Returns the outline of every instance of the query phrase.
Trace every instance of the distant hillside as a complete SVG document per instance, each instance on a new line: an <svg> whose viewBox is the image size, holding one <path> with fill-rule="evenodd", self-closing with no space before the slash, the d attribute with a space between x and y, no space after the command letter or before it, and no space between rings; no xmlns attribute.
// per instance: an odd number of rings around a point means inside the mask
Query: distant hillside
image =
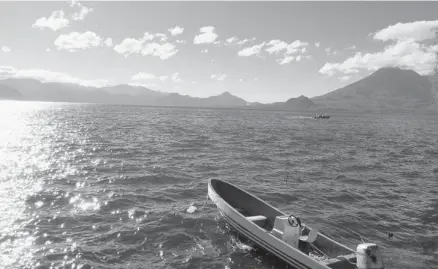
<svg viewBox="0 0 438 269"><path fill-rule="evenodd" d="M301 111L307 111L317 107L317 105L311 100L307 97L306 97L302 95L299 97L295 98L291 98L284 102L278 102L270 104L264 104L256 103L258 104L253 104L252 107L260 109L280 110Z"/></svg>
<svg viewBox="0 0 438 269"><path fill-rule="evenodd" d="M0 84L0 100L21 100L23 97L20 92L9 86L8 85Z"/></svg>
<svg viewBox="0 0 438 269"><path fill-rule="evenodd" d="M391 67L380 69L368 76L360 80L342 88L329 93L312 99L315 103L327 108L338 109L374 111L403 111L426 110L435 103L435 95L430 78L420 75L414 71Z"/></svg>
<svg viewBox="0 0 438 269"><path fill-rule="evenodd" d="M0 99L64 102L97 103L157 106L198 107L206 107L274 110L303 111L329 113L333 111L379 112L438 111L438 78L422 76L411 70L405 70L398 68L389 67L380 69L365 78L327 94L310 99L304 96L290 99L284 102L278 102L269 104L255 103L250 103L227 92L206 98L193 97L176 93L169 93L151 90L144 87L128 85L120 85L101 88L87 87L70 83L45 83L32 79L10 79L0 80Z"/></svg>
<svg viewBox="0 0 438 269"><path fill-rule="evenodd" d="M244 99L234 96L227 92L220 95L203 98L192 97L175 93L167 93L151 90L144 87L127 85L121 85L99 88L87 87L76 84L68 83L43 83L37 80L31 79L6 79L0 81L1 84L9 89L15 89L21 96L9 94L11 100L12 99L39 101L68 102L99 103L140 105L161 106L206 107L237 107L244 106L248 103Z"/></svg>

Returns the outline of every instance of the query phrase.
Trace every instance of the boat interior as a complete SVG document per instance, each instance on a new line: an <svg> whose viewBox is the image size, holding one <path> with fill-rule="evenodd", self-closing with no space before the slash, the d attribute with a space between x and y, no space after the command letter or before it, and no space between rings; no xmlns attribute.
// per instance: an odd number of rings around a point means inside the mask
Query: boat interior
<svg viewBox="0 0 438 269"><path fill-rule="evenodd" d="M217 194L247 219L251 221L265 231L270 233L274 236L281 238L281 231L278 231L279 222L289 217L274 207L241 189L234 186L228 183L221 181L212 180L211 183ZM352 250L304 224L301 227L297 249L330 268L337 269L356 269L356 253Z"/></svg>

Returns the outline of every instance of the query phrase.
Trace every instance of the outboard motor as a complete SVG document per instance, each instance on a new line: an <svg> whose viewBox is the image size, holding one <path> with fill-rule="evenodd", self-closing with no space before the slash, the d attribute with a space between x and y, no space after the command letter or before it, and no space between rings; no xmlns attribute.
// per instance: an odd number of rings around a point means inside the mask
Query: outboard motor
<svg viewBox="0 0 438 269"><path fill-rule="evenodd" d="M357 261L356 265L358 269L383 269L384 267L384 263L379 249L377 245L373 243L362 243L357 246L356 257L357 255Z"/></svg>

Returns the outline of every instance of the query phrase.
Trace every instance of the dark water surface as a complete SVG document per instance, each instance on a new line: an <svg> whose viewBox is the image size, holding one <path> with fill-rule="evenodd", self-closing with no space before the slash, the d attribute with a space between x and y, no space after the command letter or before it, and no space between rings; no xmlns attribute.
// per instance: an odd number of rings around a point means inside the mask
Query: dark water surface
<svg viewBox="0 0 438 269"><path fill-rule="evenodd" d="M438 116L398 115L335 115L329 120L316 120L304 115L282 112L138 107L83 104L63 104L2 101L0 105L0 268L9 268L285 268L276 259L243 243L228 231L216 208L210 203L203 207L207 193L207 180L214 177L230 181L254 193L285 212L297 214L308 224L320 227L321 231L353 248L360 242L359 233L366 241L374 241L382 246L388 268L399 269L438 268ZM387 240L387 232L394 232L394 239ZM197 208L192 214L186 211L191 205Z"/></svg>

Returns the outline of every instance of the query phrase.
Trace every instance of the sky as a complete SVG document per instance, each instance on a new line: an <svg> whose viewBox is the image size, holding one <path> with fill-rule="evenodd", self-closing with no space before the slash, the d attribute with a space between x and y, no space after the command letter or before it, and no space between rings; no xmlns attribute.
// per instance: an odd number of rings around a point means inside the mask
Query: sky
<svg viewBox="0 0 438 269"><path fill-rule="evenodd" d="M253 102L267 103L285 100L302 95L309 97L321 95L355 82L381 67L394 66L412 69L423 75L427 74L434 68L435 54L438 50L434 31L438 26L438 2L233 2L229 1L223 2L121 2L63 1L41 2L0 2L0 78L13 77L34 78L43 81L68 82L97 87L120 84L141 85L153 90L200 97L205 97L227 92Z"/></svg>

